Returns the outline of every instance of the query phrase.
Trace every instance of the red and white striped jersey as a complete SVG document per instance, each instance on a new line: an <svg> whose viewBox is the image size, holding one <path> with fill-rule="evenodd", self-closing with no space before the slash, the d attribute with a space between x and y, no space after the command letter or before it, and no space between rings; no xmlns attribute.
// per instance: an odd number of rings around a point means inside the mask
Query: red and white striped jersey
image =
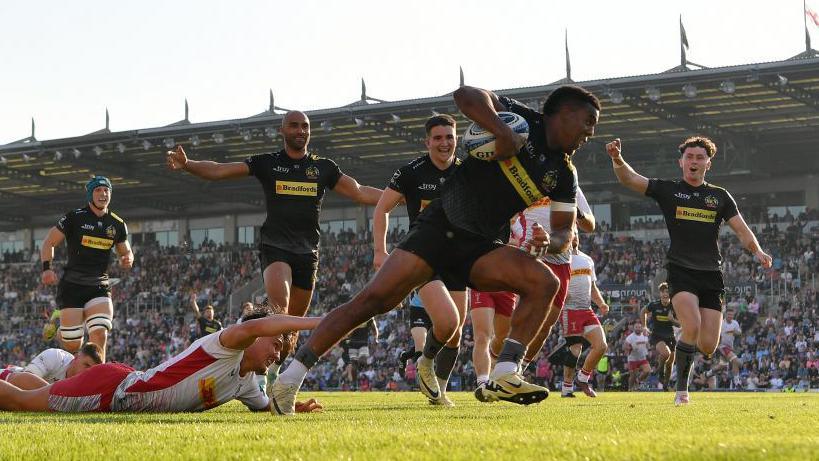
<svg viewBox="0 0 819 461"><path fill-rule="evenodd" d="M511 244L520 246L532 237L532 225L537 222L547 233L551 233L550 223L551 205L551 201L547 196L534 203L529 207L517 215L511 227L510 245ZM568 264L571 260L571 252L567 251L559 254L547 254L542 257L543 261L553 264ZM591 209L581 189L578 186L576 195L577 207L585 214L592 214Z"/></svg>
<svg viewBox="0 0 819 461"><path fill-rule="evenodd" d="M254 373L249 372L244 376L240 376L240 365L244 351L225 348L220 342L220 331L201 338L190 345L185 351L155 367L145 371L134 371L125 378L115 391L111 404L111 411L137 411L168 412L201 411L216 407L237 398L251 410L262 410L268 407L269 401L256 382Z"/></svg>
<svg viewBox="0 0 819 461"><path fill-rule="evenodd" d="M568 287L567 297L565 302L564 309L571 310L586 310L591 308L591 295L592 285L596 280L594 262L591 257L580 251L576 255L571 255L571 278Z"/></svg>

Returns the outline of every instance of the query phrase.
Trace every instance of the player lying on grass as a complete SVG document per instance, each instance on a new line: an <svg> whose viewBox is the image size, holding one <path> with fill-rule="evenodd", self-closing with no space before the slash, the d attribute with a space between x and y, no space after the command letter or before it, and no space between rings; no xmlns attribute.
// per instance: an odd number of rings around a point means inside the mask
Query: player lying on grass
<svg viewBox="0 0 819 461"><path fill-rule="evenodd" d="M183 412L208 410L237 398L252 411L270 410L271 402L256 383L254 373L264 373L269 365L280 359L283 349L295 341L295 331L312 329L318 324L319 318L281 315L282 309L258 305L251 314L244 317L242 322L199 339L184 351L159 365L146 371L136 371L126 365L115 363L97 365L78 375L35 390L25 390L0 380L0 410L14 411L101 412L129 411L156 412ZM296 403L296 411L307 412L320 410L322 406L313 399Z"/></svg>
<svg viewBox="0 0 819 461"><path fill-rule="evenodd" d="M11 367L5 370L0 370L0 381L5 381L25 390L29 390L44 387L51 383L78 375L93 366L102 363L101 349L96 343L88 342L83 344L78 352L73 354L61 349L55 348L47 349L39 354L25 367Z"/></svg>

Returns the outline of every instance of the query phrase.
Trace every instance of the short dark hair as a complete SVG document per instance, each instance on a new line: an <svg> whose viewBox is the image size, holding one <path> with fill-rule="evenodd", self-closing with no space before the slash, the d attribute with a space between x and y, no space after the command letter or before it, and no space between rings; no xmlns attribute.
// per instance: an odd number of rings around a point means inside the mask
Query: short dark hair
<svg viewBox="0 0 819 461"><path fill-rule="evenodd" d="M439 114L431 117L426 121L425 126L425 132L428 137L432 129L437 126L449 126L455 129L457 124L456 120L451 116L447 114Z"/></svg>
<svg viewBox="0 0 819 461"><path fill-rule="evenodd" d="M285 314L287 313L284 308L276 304L271 305L266 298L261 304L254 304L252 309L245 315L240 318L240 322L243 323L252 320L258 319L277 314ZM282 343L281 360L283 360L295 346L298 336L298 331L284 332L281 336Z"/></svg>
<svg viewBox="0 0 819 461"><path fill-rule="evenodd" d="M275 314L286 314L285 309L277 305L271 305L266 298L262 303L254 303L252 309L246 314L241 317L241 322L263 318Z"/></svg>
<svg viewBox="0 0 819 461"><path fill-rule="evenodd" d="M97 344L93 342L87 342L80 348L79 352L89 357L93 360L95 364L99 364L103 363L102 356L101 358L102 351L101 347Z"/></svg>
<svg viewBox="0 0 819 461"><path fill-rule="evenodd" d="M557 88L550 93L543 105L543 115L552 115L557 113L562 106L568 104L589 104L599 111L601 110L601 104L599 100L594 94L582 87L575 85L565 85Z"/></svg>
<svg viewBox="0 0 819 461"><path fill-rule="evenodd" d="M669 287L667 282L663 282L659 284L658 289L661 291L668 291Z"/></svg>
<svg viewBox="0 0 819 461"><path fill-rule="evenodd" d="M717 148L713 141L709 138L704 136L693 136L684 140L678 147L680 154L684 154L685 150L692 147L701 147L705 150L709 158L713 158L717 152Z"/></svg>

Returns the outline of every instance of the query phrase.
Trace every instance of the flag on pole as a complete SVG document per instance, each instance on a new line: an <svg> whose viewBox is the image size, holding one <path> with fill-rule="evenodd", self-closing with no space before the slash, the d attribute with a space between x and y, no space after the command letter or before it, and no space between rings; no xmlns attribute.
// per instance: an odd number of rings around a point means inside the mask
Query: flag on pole
<svg viewBox="0 0 819 461"><path fill-rule="evenodd" d="M681 14L679 18L680 34L680 40L681 62L681 66L686 66L687 62L686 52L689 48L689 44L688 42L686 33L683 25L681 16Z"/></svg>
<svg viewBox="0 0 819 461"><path fill-rule="evenodd" d="M568 34L566 29L565 34L565 48L566 70L566 78L571 81L571 70L570 57L568 43Z"/></svg>
<svg viewBox="0 0 819 461"><path fill-rule="evenodd" d="M812 49L811 42L811 33L815 34L819 33L819 1L815 0L803 0L803 4L805 13L805 35L806 51L810 51Z"/></svg>

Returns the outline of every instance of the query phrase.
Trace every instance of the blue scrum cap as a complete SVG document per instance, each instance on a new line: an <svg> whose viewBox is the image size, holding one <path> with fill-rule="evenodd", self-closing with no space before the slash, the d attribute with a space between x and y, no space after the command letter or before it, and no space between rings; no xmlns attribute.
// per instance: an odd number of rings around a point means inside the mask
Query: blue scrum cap
<svg viewBox="0 0 819 461"><path fill-rule="evenodd" d="M93 192L95 188L102 186L106 187L110 190L112 190L112 184L110 180L106 177L102 176L95 176L86 184L87 200L89 203L93 201Z"/></svg>

